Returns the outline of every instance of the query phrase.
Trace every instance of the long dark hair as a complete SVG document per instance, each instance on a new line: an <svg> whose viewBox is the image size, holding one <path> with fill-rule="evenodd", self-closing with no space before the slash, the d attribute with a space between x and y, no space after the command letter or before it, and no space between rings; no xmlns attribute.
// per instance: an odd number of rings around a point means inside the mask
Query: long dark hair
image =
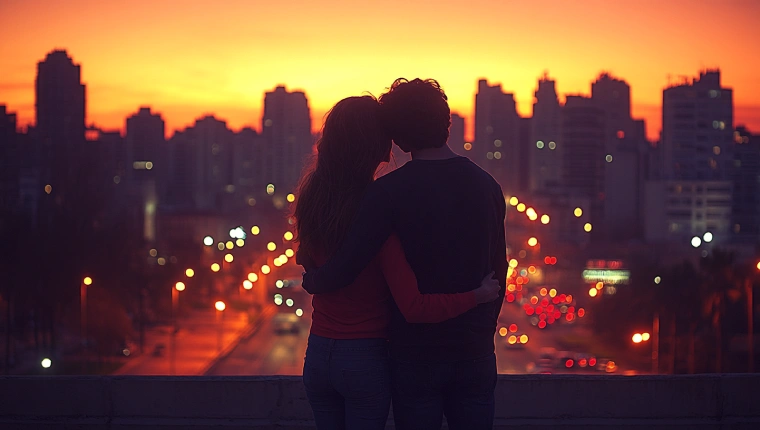
<svg viewBox="0 0 760 430"><path fill-rule="evenodd" d="M302 176L298 187L295 211L297 237L300 252L313 256L322 254L327 257L333 254L343 239L355 215L363 193L368 185L373 181L379 164L388 160L391 148L391 140L381 125L379 118L379 104L373 96L347 97L339 102L327 113L320 140L317 143L317 155Z"/></svg>

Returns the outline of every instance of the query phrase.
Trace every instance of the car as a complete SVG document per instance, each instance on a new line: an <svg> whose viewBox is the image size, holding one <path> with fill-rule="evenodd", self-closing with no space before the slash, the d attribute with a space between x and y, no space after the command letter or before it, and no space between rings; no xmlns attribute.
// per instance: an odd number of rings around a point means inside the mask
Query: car
<svg viewBox="0 0 760 430"><path fill-rule="evenodd" d="M607 373L613 373L617 371L618 367L615 362L607 358L601 358L597 360L596 367L595 365L596 370L601 371Z"/></svg>
<svg viewBox="0 0 760 430"><path fill-rule="evenodd" d="M529 338L527 334L523 333L516 332L514 333L510 333L506 338L506 344L507 348L512 349L523 349L528 342L529 342Z"/></svg>
<svg viewBox="0 0 760 430"><path fill-rule="evenodd" d="M557 352L555 348L548 347L544 347L539 351L539 355L537 361L537 366L542 369L547 369L551 368L555 366L556 356Z"/></svg>
<svg viewBox="0 0 760 430"><path fill-rule="evenodd" d="M155 345L152 355L156 357L160 357L164 355L164 352L166 348L165 344L161 343L159 343Z"/></svg>
<svg viewBox="0 0 760 430"><path fill-rule="evenodd" d="M557 360L555 363L556 368L569 369L573 369L576 365L576 354L572 352L568 351L561 351L556 354Z"/></svg>
<svg viewBox="0 0 760 430"><path fill-rule="evenodd" d="M581 353L577 353L575 358L575 362L578 367L583 369L594 370L598 362L597 358L591 354Z"/></svg>
<svg viewBox="0 0 760 430"><path fill-rule="evenodd" d="M297 334L300 332L299 317L294 313L278 313L273 316L272 321L273 331L277 334L285 334L289 333L293 334Z"/></svg>

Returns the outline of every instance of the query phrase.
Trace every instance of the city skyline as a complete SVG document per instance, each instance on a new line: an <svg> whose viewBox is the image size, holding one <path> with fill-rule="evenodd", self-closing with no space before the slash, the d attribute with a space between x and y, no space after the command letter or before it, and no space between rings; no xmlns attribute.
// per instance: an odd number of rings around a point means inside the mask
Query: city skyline
<svg viewBox="0 0 760 430"><path fill-rule="evenodd" d="M404 14L395 13L397 8L353 5L338 1L318 6L295 1L285 7L229 2L224 10L204 8L202 2L187 3L181 11L169 4L130 3L129 8L83 1L53 4L38 13L29 12L35 3L10 1L0 7L0 25L7 29L6 42L0 48L4 78L0 82L0 102L18 114L19 126L34 122L34 68L54 48L65 48L77 64L82 65L82 81L88 89L87 122L106 128L124 129L124 119L146 104L165 118L169 135L211 111L236 130L248 125L260 130L264 93L283 83L290 90L305 90L312 112L312 130L320 129L324 113L340 98L368 91L378 96L397 76L437 78L449 95L452 109L467 118L467 137L472 139L474 98L479 77L501 85L505 92L514 93L520 116L531 116L533 94L545 70L556 83L561 103L567 94L590 94L590 83L604 70L625 81L632 87L632 116L647 120L647 137L656 139L660 130L662 90L684 77L695 78L702 69L720 67L725 85L735 90L736 124L746 124L750 130L760 129L760 86L747 55L760 39L760 31L751 25L752 11L760 11L760 5L745 1L697 4L630 2L609 7L590 1L574 7L557 2L537 8L517 8L516 4L491 5L484 15L485 1L465 4L445 3L430 11L422 4L406 5ZM46 31L30 35L22 29L41 25ZM555 28L559 32L536 33L535 28ZM453 17L461 30L452 34Z"/></svg>

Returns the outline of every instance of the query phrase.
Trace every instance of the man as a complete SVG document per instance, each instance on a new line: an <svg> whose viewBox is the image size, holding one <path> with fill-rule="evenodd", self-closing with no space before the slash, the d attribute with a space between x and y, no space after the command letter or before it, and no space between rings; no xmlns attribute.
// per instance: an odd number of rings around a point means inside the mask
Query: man
<svg viewBox="0 0 760 430"><path fill-rule="evenodd" d="M383 121L394 143L405 152L411 152L412 161L375 181L365 195L353 225L343 243L332 259L319 268L307 268L302 286L311 294L327 293L348 286L376 254L393 231L398 235L422 293L455 293L470 291L492 270L501 284L499 300L480 305L460 316L438 324L412 324L407 322L396 308L392 314L389 330L394 420L398 429L439 429L445 414L450 429L491 429L493 424L496 375L494 334L503 299L507 268L504 223L506 207L501 188L491 176L466 158L455 155L448 146L450 112L446 95L435 80L399 79L379 99Z"/></svg>

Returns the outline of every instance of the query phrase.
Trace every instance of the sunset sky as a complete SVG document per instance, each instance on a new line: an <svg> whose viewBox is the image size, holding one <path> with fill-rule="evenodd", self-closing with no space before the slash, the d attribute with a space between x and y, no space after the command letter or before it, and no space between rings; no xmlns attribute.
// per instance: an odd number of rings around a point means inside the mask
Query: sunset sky
<svg viewBox="0 0 760 430"><path fill-rule="evenodd" d="M561 101L565 94L590 94L590 83L604 70L631 84L634 116L646 118L649 137L655 139L659 133L662 89L680 75L695 77L701 69L721 67L723 85L734 88L735 120L760 133L760 1L750 0L518 0L396 0L374 1L340 0L223 0L213 1L187 0L0 0L0 102L18 114L21 125L34 122L34 82L37 62L54 48L64 48L82 68L82 77L87 86L87 122L106 128L122 128L126 117L148 104L165 117L168 135L207 113L213 113L236 130L248 124L259 130L264 93L279 84L306 91L312 111L313 129L319 129L325 111L343 97L368 92L378 95L397 77L431 77L439 80L449 96L451 108L467 117L470 130L478 78L501 83L504 90L515 94L521 116L530 116L537 79L546 71L556 80Z"/></svg>

